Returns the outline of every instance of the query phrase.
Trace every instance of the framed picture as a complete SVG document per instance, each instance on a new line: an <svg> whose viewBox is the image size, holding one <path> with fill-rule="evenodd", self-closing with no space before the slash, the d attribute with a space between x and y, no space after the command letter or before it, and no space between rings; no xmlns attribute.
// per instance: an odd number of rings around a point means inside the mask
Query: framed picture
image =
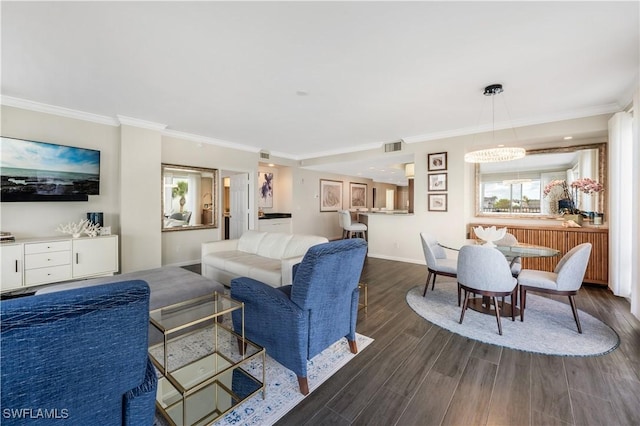
<svg viewBox="0 0 640 426"><path fill-rule="evenodd" d="M320 179L320 212L334 212L342 209L343 187L343 183L339 181Z"/></svg>
<svg viewBox="0 0 640 426"><path fill-rule="evenodd" d="M434 174L428 174L428 191L447 191L447 173L436 173Z"/></svg>
<svg viewBox="0 0 640 426"><path fill-rule="evenodd" d="M428 154L428 171L432 171L447 170L447 153L445 152L440 153Z"/></svg>
<svg viewBox="0 0 640 426"><path fill-rule="evenodd" d="M259 198L259 202L258 207L265 208L273 208L273 173L267 172L259 172L258 175L259 181L258 186Z"/></svg>
<svg viewBox="0 0 640 426"><path fill-rule="evenodd" d="M447 194L428 194L428 211L436 211L447 212Z"/></svg>
<svg viewBox="0 0 640 426"><path fill-rule="evenodd" d="M350 209L359 208L366 208L367 185L358 183L350 183Z"/></svg>

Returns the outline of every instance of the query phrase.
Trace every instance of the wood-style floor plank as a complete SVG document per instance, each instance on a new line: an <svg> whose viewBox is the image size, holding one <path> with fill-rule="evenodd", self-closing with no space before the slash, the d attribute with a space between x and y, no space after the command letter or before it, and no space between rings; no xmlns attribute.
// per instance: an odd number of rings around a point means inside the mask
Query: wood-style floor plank
<svg viewBox="0 0 640 426"><path fill-rule="evenodd" d="M366 314L360 309L357 329L359 333L375 338L374 342L313 392L279 421L277 425L367 425L428 426L461 419L457 411L467 409L462 400L462 394L477 399L483 393L489 397L479 399L473 412L483 412L477 404L486 404L488 414L464 419L475 425L539 425L578 426L598 424L639 426L640 419L640 322L629 313L629 301L614 296L606 288L584 285L576 298L579 309L605 322L621 336L621 346L614 351L600 357L578 358L548 356L495 347L464 338L427 322L409 308L405 300L407 291L416 286L424 286L427 273L425 266L380 259L367 258L361 279L368 284L369 307ZM455 285L455 280L438 277L436 286ZM487 387L491 364L496 369L494 385ZM567 297L550 297L567 305L567 315L572 316ZM479 377L471 375L474 368L482 371ZM192 271L200 273L200 265L193 265Z"/></svg>

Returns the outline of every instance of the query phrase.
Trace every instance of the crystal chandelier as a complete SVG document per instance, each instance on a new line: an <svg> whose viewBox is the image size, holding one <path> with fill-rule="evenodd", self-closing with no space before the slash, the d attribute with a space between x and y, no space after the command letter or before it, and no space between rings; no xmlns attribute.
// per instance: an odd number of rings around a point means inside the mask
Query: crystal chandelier
<svg viewBox="0 0 640 426"><path fill-rule="evenodd" d="M476 163L501 162L514 160L522 158L526 155L526 151L524 148L516 147L509 147L502 145L498 145L497 147L478 150L466 153L464 158L465 162ZM503 92L503 88L501 84L495 84L485 87L484 94L486 96L494 96ZM492 98L492 134L495 138L495 98Z"/></svg>

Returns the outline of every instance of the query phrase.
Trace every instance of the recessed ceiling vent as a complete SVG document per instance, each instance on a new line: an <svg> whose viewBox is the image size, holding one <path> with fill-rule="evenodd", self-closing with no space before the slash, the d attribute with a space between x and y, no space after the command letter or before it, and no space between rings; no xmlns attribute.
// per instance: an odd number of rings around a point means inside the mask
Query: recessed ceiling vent
<svg viewBox="0 0 640 426"><path fill-rule="evenodd" d="M266 151L260 151L260 159L270 160L270 153Z"/></svg>
<svg viewBox="0 0 640 426"><path fill-rule="evenodd" d="M384 151L387 152L394 152L401 151L402 149L402 141L396 141L398 142L386 143L384 146Z"/></svg>

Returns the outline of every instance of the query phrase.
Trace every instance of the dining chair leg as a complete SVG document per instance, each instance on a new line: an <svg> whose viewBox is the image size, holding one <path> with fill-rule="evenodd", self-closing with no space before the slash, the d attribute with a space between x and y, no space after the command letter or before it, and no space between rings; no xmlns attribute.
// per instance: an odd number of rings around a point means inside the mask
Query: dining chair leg
<svg viewBox="0 0 640 426"><path fill-rule="evenodd" d="M580 323L577 310L574 299L574 295L568 295L571 306L574 318L576 322L578 330L579 333L582 334L581 324Z"/></svg>
<svg viewBox="0 0 640 426"><path fill-rule="evenodd" d="M469 293L465 288L464 292L464 296L465 295L460 318L459 323L462 324L464 316L466 310L468 305Z"/></svg>
<svg viewBox="0 0 640 426"><path fill-rule="evenodd" d="M457 285L458 301L458 305L460 308L461 304L461 288L459 282Z"/></svg>
<svg viewBox="0 0 640 426"><path fill-rule="evenodd" d="M493 299L494 300L495 312L498 326L499 334L500 335L502 335L502 330L500 316L500 309L498 303L498 298L494 296Z"/></svg>
<svg viewBox="0 0 640 426"><path fill-rule="evenodd" d="M512 321L515 321L515 315L517 299L517 290L518 292L517 284L516 286L511 294L511 307Z"/></svg>
<svg viewBox="0 0 640 426"><path fill-rule="evenodd" d="M432 291L434 290L435 286L435 284L437 273L433 273L432 284Z"/></svg>
<svg viewBox="0 0 640 426"><path fill-rule="evenodd" d="M520 316L521 322L523 321L524 313L526 305L526 289L524 286L520 286Z"/></svg>
<svg viewBox="0 0 640 426"><path fill-rule="evenodd" d="M433 272L429 271L428 274L426 282L425 287L423 294L423 297L426 297L426 294L428 289L429 283L432 273Z"/></svg>

